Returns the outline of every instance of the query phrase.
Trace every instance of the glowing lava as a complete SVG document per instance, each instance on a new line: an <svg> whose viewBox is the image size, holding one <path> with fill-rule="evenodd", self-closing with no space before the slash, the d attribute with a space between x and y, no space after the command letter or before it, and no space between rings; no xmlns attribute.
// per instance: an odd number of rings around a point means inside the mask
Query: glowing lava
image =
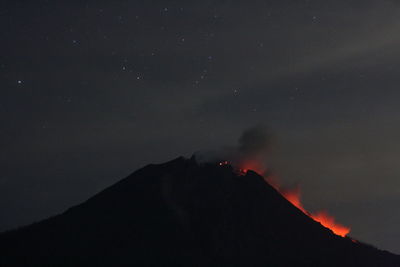
<svg viewBox="0 0 400 267"><path fill-rule="evenodd" d="M344 237L350 232L350 228L342 225L336 222L334 217L330 215L325 211L321 211L313 213L308 212L303 206L301 202L301 196L300 191L297 187L295 190L283 190L273 185L275 189L279 192L291 203L305 214L321 224L325 227L331 230L337 235Z"/></svg>
<svg viewBox="0 0 400 267"><path fill-rule="evenodd" d="M274 188L284 196L287 200L304 213L308 215L309 215L308 213L303 206L301 202L300 196L300 192L299 188L292 189L288 190L283 190L279 188L281 187L275 186L273 185Z"/></svg>
<svg viewBox="0 0 400 267"><path fill-rule="evenodd" d="M320 223L327 228L331 229L334 233L340 236L344 237L350 232L350 228L342 225L336 222L335 221L334 217L329 215L326 211L319 211L321 212L313 213L310 217L312 218L316 221Z"/></svg>
<svg viewBox="0 0 400 267"><path fill-rule="evenodd" d="M334 233L339 236L345 237L349 233L351 229L336 222L334 217L330 215L325 211L320 211L313 213L308 212L303 206L301 202L301 193L299 188L289 189L283 189L279 184L275 176L269 175L264 179L280 193L284 197L293 205L315 221L318 222L325 227L329 229ZM240 175L245 175L248 170L253 170L260 175L266 172L266 168L263 165L256 162L247 161L238 165L243 166L237 169L239 174ZM228 161L219 162L219 166L230 165Z"/></svg>

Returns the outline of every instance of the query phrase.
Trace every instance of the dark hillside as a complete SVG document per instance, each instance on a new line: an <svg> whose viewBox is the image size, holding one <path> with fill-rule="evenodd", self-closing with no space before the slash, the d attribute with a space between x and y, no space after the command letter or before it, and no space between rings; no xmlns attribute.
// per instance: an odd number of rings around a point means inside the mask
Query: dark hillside
<svg viewBox="0 0 400 267"><path fill-rule="evenodd" d="M251 170L244 176L237 175L230 166L219 166L215 164L198 165L193 159L179 158L164 164L146 166L83 203L68 210L63 214L23 228L0 235L0 262L2 266L38 266L51 265L60 266L143 265L216 266L400 266L400 257L369 247L335 235L330 231L308 217L292 205L260 176Z"/></svg>

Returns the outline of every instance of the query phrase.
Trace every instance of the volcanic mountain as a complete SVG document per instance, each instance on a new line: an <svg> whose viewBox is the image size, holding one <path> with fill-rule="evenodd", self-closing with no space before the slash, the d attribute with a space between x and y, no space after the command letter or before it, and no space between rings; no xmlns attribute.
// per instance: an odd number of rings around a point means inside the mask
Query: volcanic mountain
<svg viewBox="0 0 400 267"><path fill-rule="evenodd" d="M113 266L128 265L141 266L145 265L180 266L359 266L400 266L400 257L395 255L337 235L312 219L294 206L260 176L251 170L244 174L238 174L230 165L210 164L198 164L195 159L186 159L182 157L166 163L157 165L148 165L81 204L71 208L62 214L17 230L7 232L0 235L0 266Z"/></svg>

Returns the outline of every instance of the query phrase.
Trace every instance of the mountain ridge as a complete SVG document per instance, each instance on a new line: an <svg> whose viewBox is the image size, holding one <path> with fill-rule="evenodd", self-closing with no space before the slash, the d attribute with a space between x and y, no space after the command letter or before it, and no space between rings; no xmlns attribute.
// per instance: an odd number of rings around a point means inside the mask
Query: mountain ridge
<svg viewBox="0 0 400 267"><path fill-rule="evenodd" d="M61 214L32 225L0 234L0 266L24 265L29 266L46 265L69 266L86 265L111 266L130 264L137 265L216 266L249 266L262 265L285 266L400 266L400 257L396 255L338 236L310 218L294 206L283 197L256 172L249 171L244 175L238 175L230 165L222 166L212 163L198 164L193 156L190 160L179 157L171 161L160 164L150 164L140 169L80 204L69 209Z"/></svg>

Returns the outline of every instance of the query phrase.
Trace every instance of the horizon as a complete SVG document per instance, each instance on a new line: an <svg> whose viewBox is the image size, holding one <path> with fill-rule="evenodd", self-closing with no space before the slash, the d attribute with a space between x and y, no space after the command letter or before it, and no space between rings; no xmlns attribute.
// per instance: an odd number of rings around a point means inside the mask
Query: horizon
<svg viewBox="0 0 400 267"><path fill-rule="evenodd" d="M351 237L400 255L400 216L397 205L400 201L400 145L397 141L400 134L399 79L399 57L400 1L347 1L321 2L311 0L274 2L259 0L250 3L227 1L123 1L84 1L79 3L42 1L35 3L5 1L0 18L3 54L0 58L0 169L0 232L30 224L61 213L70 207L82 202L147 164L167 161L179 155L188 157L199 151L215 151L229 153L236 149L247 155L248 151L240 146L249 139L240 139L243 132L252 127L268 126L268 143L256 134L247 138L256 142L252 149L268 147L263 163L278 177L282 186L301 189L301 203L309 213L325 210L341 224L351 228Z"/></svg>

